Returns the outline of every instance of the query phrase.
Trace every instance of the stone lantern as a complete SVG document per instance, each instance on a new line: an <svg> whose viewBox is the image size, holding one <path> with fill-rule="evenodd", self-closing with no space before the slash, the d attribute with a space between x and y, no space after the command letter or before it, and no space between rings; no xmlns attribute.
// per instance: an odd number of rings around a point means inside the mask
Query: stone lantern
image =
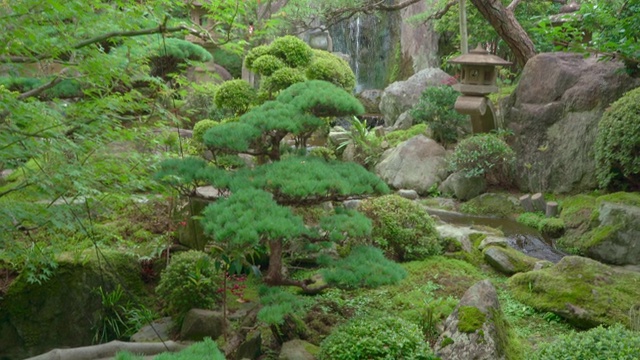
<svg viewBox="0 0 640 360"><path fill-rule="evenodd" d="M460 82L452 87L463 94L457 100L455 104L455 110L460 113L471 117L472 127L473 133L481 133L488 132L496 128L495 121L495 111L491 102L486 96L493 92L497 92L498 88L496 84L497 73L496 66L500 66L511 65L511 63L497 56L490 54L479 45L476 49L470 51L449 61L449 63L461 65Z"/></svg>

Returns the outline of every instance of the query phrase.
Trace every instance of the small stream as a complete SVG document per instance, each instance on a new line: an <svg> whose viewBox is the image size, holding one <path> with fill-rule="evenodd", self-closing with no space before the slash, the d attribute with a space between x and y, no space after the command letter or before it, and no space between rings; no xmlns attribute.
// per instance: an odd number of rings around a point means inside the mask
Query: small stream
<svg viewBox="0 0 640 360"><path fill-rule="evenodd" d="M446 223L459 226L466 226L481 225L501 230L507 239L509 245L529 256L556 263L567 254L556 249L552 239L548 239L541 235L537 230L521 224L511 219L471 215L429 208L426 209L428 213L437 217Z"/></svg>

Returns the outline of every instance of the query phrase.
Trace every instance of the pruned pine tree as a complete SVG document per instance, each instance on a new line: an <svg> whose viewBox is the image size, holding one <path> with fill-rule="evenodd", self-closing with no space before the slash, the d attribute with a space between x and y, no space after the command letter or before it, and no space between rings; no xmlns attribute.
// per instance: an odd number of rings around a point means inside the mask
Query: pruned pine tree
<svg viewBox="0 0 640 360"><path fill-rule="evenodd" d="M252 109L241 117L238 122L223 123L208 130L204 136L204 142L214 154L246 154L263 157L264 161L255 167L232 170L221 169L201 159L172 159L164 162L157 177L187 195L192 195L198 185L210 184L229 196L219 199L205 209L202 220L206 232L215 246L228 246L249 253L260 247L267 247L269 255L269 266L264 277L265 282L270 285L296 286L308 293L315 293L327 287L345 282L345 278L320 284L310 279L292 279L283 271L286 265L285 253L290 244L315 246L331 244L351 236L364 236L370 233L371 221L359 213L340 208L314 225L305 224L302 218L293 212L292 208L318 205L328 201L340 201L386 193L389 189L379 178L356 163L333 161L307 156L282 156L282 142L286 135L305 136L324 125L321 117L358 114L363 112L362 106L353 96L331 83L315 80L293 85L282 92L277 98ZM397 265L384 259L380 252L379 256L353 257L359 262L371 262L370 269L391 268ZM358 271L359 277L352 278L348 284L368 284L362 278L373 274ZM343 262L329 262L334 266L349 266Z"/></svg>

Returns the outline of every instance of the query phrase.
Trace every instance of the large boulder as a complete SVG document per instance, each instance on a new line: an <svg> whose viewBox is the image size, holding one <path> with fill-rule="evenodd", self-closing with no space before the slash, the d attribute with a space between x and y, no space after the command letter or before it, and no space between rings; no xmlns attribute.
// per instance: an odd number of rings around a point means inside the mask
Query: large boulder
<svg viewBox="0 0 640 360"><path fill-rule="evenodd" d="M103 293L110 293L120 284L125 290L122 300L123 304L134 299L127 298L129 294L142 295L144 285L141 279L141 269L139 263L133 256L112 252L101 252L101 258L97 258L94 251L89 251L79 254L64 254L58 257L58 267L54 270L49 279L40 283L30 282L26 273L21 273L9 287L4 297L0 298L0 359L21 359L48 351L54 348L87 346L92 344L93 338L102 313L102 298L97 289L102 288Z"/></svg>
<svg viewBox="0 0 640 360"><path fill-rule="evenodd" d="M284 343L282 346L281 351L279 355L278 360L315 360L316 356L319 352L319 347L306 341L298 339L296 339Z"/></svg>
<svg viewBox="0 0 640 360"><path fill-rule="evenodd" d="M445 162L446 151L441 145L423 135L418 135L385 152L375 169L376 174L388 184L394 188L399 189L412 189L425 196L433 186L441 182L446 175L446 160Z"/></svg>
<svg viewBox="0 0 640 360"><path fill-rule="evenodd" d="M205 338L208 337L214 340L223 334L225 327L225 320L223 314L218 311L214 311L203 309L191 309L186 313L180 332L180 337L182 340L197 341L201 341Z"/></svg>
<svg viewBox="0 0 640 360"><path fill-rule="evenodd" d="M511 247L493 246L488 246L483 251L484 260L495 269L500 272L507 275L512 275L516 273L529 271L533 269L538 260L528 256Z"/></svg>
<svg viewBox="0 0 640 360"><path fill-rule="evenodd" d="M453 194L458 200L466 201L481 195L487 188L487 184L484 177L468 177L460 172L455 172L448 176L445 181L441 183L438 189L441 192L445 194Z"/></svg>
<svg viewBox="0 0 640 360"><path fill-rule="evenodd" d="M384 116L385 126L389 127L393 126L400 115L404 112L411 109L419 100L424 89L430 86L438 86L451 81L452 77L438 68L427 68L415 74L405 81L397 81L388 86L383 92L380 103L380 111Z"/></svg>
<svg viewBox="0 0 640 360"><path fill-rule="evenodd" d="M640 273L613 268L591 259L577 256L569 256L564 258L554 266L540 270L517 274L511 277L507 283L516 299L542 312L552 312L564 318L570 323L579 328L589 328L604 324L611 325L618 322L630 326L629 310L638 304L640 297Z"/></svg>
<svg viewBox="0 0 640 360"><path fill-rule="evenodd" d="M591 245L587 250L587 255L591 258L610 264L621 265L640 265L640 207L636 206L603 201L598 207L598 218L600 225L595 231L592 238Z"/></svg>
<svg viewBox="0 0 640 360"><path fill-rule="evenodd" d="M435 346L437 356L444 360L490 360L505 359L508 345L508 336L505 322L500 307L496 291L489 280L484 280L474 285L466 291L455 310L445 321L444 328Z"/></svg>
<svg viewBox="0 0 640 360"><path fill-rule="evenodd" d="M517 184L520 190L564 193L588 190L596 187L594 147L598 124L606 108L627 91L640 85L640 80L631 78L624 73L622 64L610 61L600 61L596 57L586 58L581 54L563 53L544 53L534 57L527 62L515 91L504 106L506 124L514 133L512 144L517 160L515 175Z"/></svg>
<svg viewBox="0 0 640 360"><path fill-rule="evenodd" d="M367 114L375 114L379 113L379 106L383 92L382 90L376 89L367 89L356 95L358 99L364 107Z"/></svg>

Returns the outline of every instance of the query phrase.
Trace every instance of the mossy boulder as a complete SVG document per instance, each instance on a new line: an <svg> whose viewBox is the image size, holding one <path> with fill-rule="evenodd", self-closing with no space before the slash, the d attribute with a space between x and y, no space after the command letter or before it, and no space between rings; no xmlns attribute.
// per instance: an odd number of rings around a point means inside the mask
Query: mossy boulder
<svg viewBox="0 0 640 360"><path fill-rule="evenodd" d="M564 258L554 266L541 270L517 274L511 277L507 283L516 299L542 312L552 312L564 318L570 323L579 328L590 328L603 324L608 325L618 323L629 325L629 311L640 300L640 273L618 270L591 259L574 256L569 256Z"/></svg>
<svg viewBox="0 0 640 360"><path fill-rule="evenodd" d="M510 344L510 338L508 326L504 319L498 299L496 290L489 280L483 280L474 285L466 291L455 310L445 321L444 328L435 346L436 355L445 360L454 360L473 359L482 360L509 359L513 358L513 344Z"/></svg>
<svg viewBox="0 0 640 360"><path fill-rule="evenodd" d="M137 297L143 294L140 266L134 257L119 253L102 251L99 260L93 251L87 251L80 254L65 254L58 257L58 267L47 281L40 284L28 282L23 273L9 286L5 296L0 301L0 359L19 359L45 352L54 348L86 346L91 344L95 333L94 327L98 322L102 307L101 297L96 290L101 287L105 293L112 291L119 285L126 289L125 296L130 293Z"/></svg>
<svg viewBox="0 0 640 360"><path fill-rule="evenodd" d="M576 254L584 255L606 263L618 265L640 265L640 223L636 220L640 218L640 193L619 192L598 197L581 195L563 200L561 216L567 228L565 235L558 240L558 245L564 250Z"/></svg>
<svg viewBox="0 0 640 360"><path fill-rule="evenodd" d="M533 269L538 259L526 255L517 250L510 247L494 246L488 246L483 251L485 261L490 264L493 268L502 273L508 275L512 275L521 272L529 271Z"/></svg>
<svg viewBox="0 0 640 360"><path fill-rule="evenodd" d="M517 199L510 195L494 193L485 193L468 201L460 206L460 210L461 212L474 215L483 215L499 217L510 217L523 211L522 207L519 204Z"/></svg>

